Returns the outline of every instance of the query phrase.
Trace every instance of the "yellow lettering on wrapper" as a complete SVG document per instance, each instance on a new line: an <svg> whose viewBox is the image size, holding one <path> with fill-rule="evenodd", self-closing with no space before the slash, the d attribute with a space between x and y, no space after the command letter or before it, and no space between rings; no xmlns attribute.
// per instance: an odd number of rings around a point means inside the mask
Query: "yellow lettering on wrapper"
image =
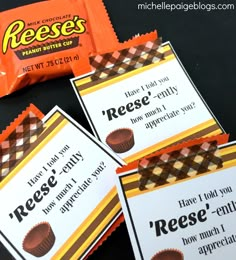
<svg viewBox="0 0 236 260"><path fill-rule="evenodd" d="M2 45L2 51L4 54L7 52L8 48L15 49L22 45L23 46L31 45L34 41L39 42L43 42L49 39L55 39L61 36L69 36L73 34L83 34L86 30L85 25L87 20L77 17L79 16L74 16L72 20L67 20L63 22L56 22L51 25L45 25L41 26L36 29L31 28L25 29L25 22L21 20L17 20L10 24L7 28L4 35Z"/></svg>

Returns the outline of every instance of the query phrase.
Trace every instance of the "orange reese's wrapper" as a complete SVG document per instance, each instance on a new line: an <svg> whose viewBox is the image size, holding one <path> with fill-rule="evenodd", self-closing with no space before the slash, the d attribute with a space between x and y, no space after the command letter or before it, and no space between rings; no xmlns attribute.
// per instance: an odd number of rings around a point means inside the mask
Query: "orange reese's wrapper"
<svg viewBox="0 0 236 260"><path fill-rule="evenodd" d="M120 44L117 38L110 21L102 0L59 0L55 1L45 1L20 7L0 13L0 42L2 43L0 53L0 97L7 95L21 88L35 83L62 76L72 74L71 63L75 62L79 64L79 60L83 57L87 57L92 54L101 53L109 49L114 49L119 48ZM149 37L155 37L152 32ZM143 39L148 40L147 34ZM133 44L132 40L128 43Z"/></svg>

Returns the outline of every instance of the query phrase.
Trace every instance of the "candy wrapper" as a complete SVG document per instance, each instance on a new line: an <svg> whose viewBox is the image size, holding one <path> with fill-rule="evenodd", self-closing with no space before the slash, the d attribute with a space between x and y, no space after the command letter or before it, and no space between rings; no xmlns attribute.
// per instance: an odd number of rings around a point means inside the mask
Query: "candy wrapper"
<svg viewBox="0 0 236 260"><path fill-rule="evenodd" d="M80 103L94 133L102 142L106 144L124 160L130 162L162 148L180 142L204 136L216 135L224 131L213 114L208 107L190 78L169 41L161 44L161 38L124 49L97 55L90 57L89 64L84 66L88 69L86 73L70 80Z"/></svg>
<svg viewBox="0 0 236 260"><path fill-rule="evenodd" d="M17 259L33 259L38 256L41 260L56 259L84 259L100 246L107 237L124 221L115 184L115 171L118 166L124 165L123 161L108 149L93 136L56 105L45 117L35 106L31 105L24 111L18 117L0 136L0 156L1 164L0 199L2 206L0 214L1 221L0 226L0 239L10 252ZM61 223L66 225L66 229L61 229Z"/></svg>
<svg viewBox="0 0 236 260"><path fill-rule="evenodd" d="M228 135L224 134L207 138L196 139L163 149L129 164L117 170L117 182L118 192L135 256L135 259L199 259L203 258L220 260L224 258L230 259L235 249L235 216L236 212L235 189L236 146L235 142L227 143Z"/></svg>
<svg viewBox="0 0 236 260"><path fill-rule="evenodd" d="M25 86L40 82L72 73L71 66L71 62L76 62L80 67L80 59L96 53L101 53L111 49L119 48L144 42L157 36L156 32L134 38L124 43L119 43L109 18L103 2L100 0L87 1L83 0L60 0L56 1L46 1L20 7L0 13L0 40L2 44L0 52L0 97L7 95Z"/></svg>
<svg viewBox="0 0 236 260"><path fill-rule="evenodd" d="M119 48L110 52L95 55L88 58L84 58L81 62L82 66L80 68L77 63L72 63L72 68L74 75L78 75L88 73L87 78L83 77L83 83L88 83L92 81L101 80L108 78L110 76L118 76L124 73L159 61L164 58L164 54L159 51L162 42L162 38L156 38L153 40L148 40L140 44L136 43L135 45L129 46L130 44L126 43L126 47L123 49ZM150 38L150 34L149 36L145 38Z"/></svg>
<svg viewBox="0 0 236 260"><path fill-rule="evenodd" d="M3 132L0 136L0 166L1 164L0 173L0 180L3 180L8 174L16 165L19 160L21 159L28 149L35 141L42 132L44 127L42 121L43 115L40 110L38 110L32 103L25 111L20 114L16 120L8 127Z"/></svg>
<svg viewBox="0 0 236 260"><path fill-rule="evenodd" d="M166 185L170 184L208 172L218 169L223 167L223 163L219 153L218 146L227 142L229 137L230 136L225 134L204 138L196 139L185 142L162 149L140 159L130 163L127 165L117 169L118 173L137 169L137 190L142 191L154 189Z"/></svg>

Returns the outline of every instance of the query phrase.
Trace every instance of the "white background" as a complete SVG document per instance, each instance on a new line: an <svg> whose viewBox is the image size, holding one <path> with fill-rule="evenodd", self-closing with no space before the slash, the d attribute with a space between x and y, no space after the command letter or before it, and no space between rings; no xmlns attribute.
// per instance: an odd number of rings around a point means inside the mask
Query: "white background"
<svg viewBox="0 0 236 260"><path fill-rule="evenodd" d="M105 143L106 138L109 133L118 128L127 127L133 129L134 133L135 144L132 149L119 155L123 159L146 148L192 127L209 120L212 116L199 96L180 65L178 61L175 59L163 64L147 70L129 78L124 79L117 83L114 83L97 91L82 96L83 101L90 117L95 127L101 141ZM104 116L102 112L110 108L117 108L121 106L134 101L148 95L148 91L151 91L150 104L145 106L132 112L128 112L124 115L110 121ZM152 129L146 129L145 124L175 110L180 110L180 115L159 124ZM159 93L173 86L178 87L178 95L171 95L163 99L153 98ZM143 91L141 87L151 82L159 80L167 76L170 80L161 85L160 84L147 90ZM158 107L162 107L163 104L167 108L160 113L145 119L144 114ZM140 88L140 93L127 98L125 92L134 90ZM194 108L184 114L181 110L181 108L194 103ZM133 124L130 119L133 119L143 115L143 120Z"/></svg>
<svg viewBox="0 0 236 260"><path fill-rule="evenodd" d="M140 195L128 199L128 203L143 255L144 259L149 259L160 250L170 248L175 248L182 251L186 260L199 260L203 259L222 260L222 259L233 260L235 255L236 243L219 248L206 255L198 253L199 247L218 241L233 234L236 235L235 212L222 216L210 213L232 201L236 201L236 174L235 176L236 167L232 167L221 171L177 184L173 185ZM210 208L207 212L207 221L182 229L180 228L174 232L170 232L157 237L155 233L155 229L149 227L149 221L156 221L162 219L169 220L173 218L178 218L183 215L187 215L192 212L197 212L201 209L206 209L205 203L209 203ZM131 224L121 187L118 190L121 200L122 206L135 254L136 259L141 259L137 246L136 239L134 239L134 231ZM217 235L201 240L198 234L211 229L216 226L221 232ZM184 199L190 199L196 197L197 203L192 205L180 208L178 201ZM201 194L204 199L204 194L215 190L217 191L218 196L207 200L205 199L201 202L198 195ZM197 241L184 246L181 238L188 238L197 234ZM222 197L219 190L230 186L232 191ZM224 226L225 232L222 232L220 225Z"/></svg>
<svg viewBox="0 0 236 260"><path fill-rule="evenodd" d="M26 259L37 259L22 249L22 243L26 234L32 227L40 222L45 221L50 223L56 237L55 243L51 250L41 259L48 259L52 256L80 225L97 205L115 185L114 177L116 168L119 166L113 159L76 127L69 123L51 140L45 146L28 164L24 166L10 182L0 190L1 205L0 218L1 220L0 227L2 231ZM57 185L51 189L48 195L44 197L42 201L36 204L35 208L29 212L28 216L23 218L23 222L19 223L15 216L12 220L9 216L17 206L25 204L42 185L53 174L47 164L55 154L60 158L51 168L57 171L56 177ZM87 189L77 198L69 212L62 214L59 209L76 191L79 185L83 183L90 176L93 181ZM66 163L69 161L73 154L77 153L79 150L85 160L79 162L67 173L58 174ZM32 188L27 182L37 174L41 170L44 165L48 170ZM61 201L57 201L56 196L64 189L65 185L70 182L74 186ZM101 161L105 161L106 169L99 175L98 180L91 176L95 169L99 166ZM53 199L57 204L47 215L41 210L46 208ZM70 148L64 155L63 159L58 152L67 144ZM71 178L75 179L78 184L73 184Z"/></svg>

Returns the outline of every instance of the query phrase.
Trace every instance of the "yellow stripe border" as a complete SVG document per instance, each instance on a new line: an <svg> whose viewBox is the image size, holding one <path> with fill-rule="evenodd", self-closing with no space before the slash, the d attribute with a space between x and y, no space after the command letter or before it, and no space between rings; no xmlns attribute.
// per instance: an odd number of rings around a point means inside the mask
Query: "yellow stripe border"
<svg viewBox="0 0 236 260"><path fill-rule="evenodd" d="M95 220L102 212L105 208L112 200L116 195L117 197L117 191L116 187L113 187L110 191L104 198L90 214L84 221L76 230L72 235L64 244L54 255L51 259L53 260L64 259L63 257L70 249L77 240L77 239L83 235L83 234ZM110 223L121 209L121 205L118 199L118 202L109 213L105 216L103 220L89 236L80 248L77 249L77 250L70 259L78 259L86 250L107 225Z"/></svg>
<svg viewBox="0 0 236 260"><path fill-rule="evenodd" d="M106 87L110 86L110 85L121 81L125 79L129 78L133 76L161 65L173 59L177 59L176 58L174 54L169 54L171 55L166 56L164 60L161 60L157 62L125 73L120 75L119 76L109 80L109 79L99 84L96 84L96 80L94 83L94 86L81 90L80 89L81 86L86 83L91 82L90 77L91 76L89 76L85 78L76 80L74 83L80 93L81 96L87 95ZM166 47L165 45L161 51L160 49L161 54L172 49L171 48L168 44Z"/></svg>
<svg viewBox="0 0 236 260"><path fill-rule="evenodd" d="M179 180L176 182L170 183L149 189L148 190L140 191L138 187L128 190L125 191L125 195L127 198L131 198L137 196L142 195L149 192L167 187L171 185L178 184L189 180L193 180L194 178L198 178L202 176L206 176L206 175L221 171L221 170L229 168L236 166L236 145L231 146L219 149L220 155L222 157L229 155L234 153L235 154L232 158L225 160L223 160L223 168L221 168L214 170L201 174L181 180ZM136 172L134 172L134 173L130 175L126 175L122 177L120 177L122 186L123 186L136 182L140 179L140 175Z"/></svg>
<svg viewBox="0 0 236 260"><path fill-rule="evenodd" d="M155 144L145 149L130 156L125 158L124 161L127 163L129 163L147 155L152 153L152 152L156 151L180 141L201 131L215 125L218 125L215 120L216 119L211 118L211 119L191 128L187 129L187 130L180 133ZM202 136L201 137L211 136L214 135L221 134L222 130L218 127L217 129Z"/></svg>

